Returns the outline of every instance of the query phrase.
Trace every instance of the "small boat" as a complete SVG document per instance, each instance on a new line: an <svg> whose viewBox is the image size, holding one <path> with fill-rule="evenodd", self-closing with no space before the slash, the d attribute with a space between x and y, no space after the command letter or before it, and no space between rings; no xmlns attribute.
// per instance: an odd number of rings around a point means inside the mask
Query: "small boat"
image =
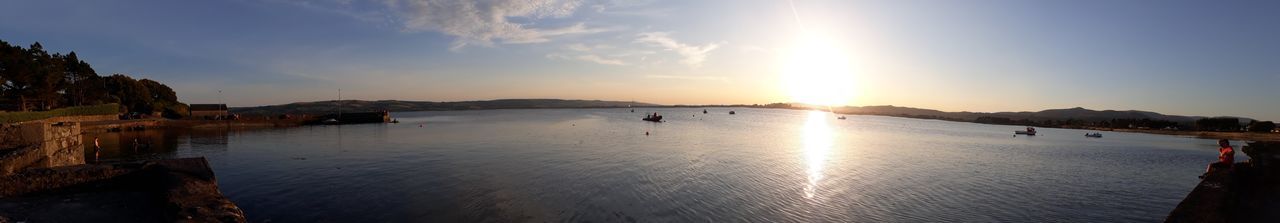
<svg viewBox="0 0 1280 223"><path fill-rule="evenodd" d="M396 124L401 123L397 120L399 119L392 119L392 121L390 123Z"/></svg>
<svg viewBox="0 0 1280 223"><path fill-rule="evenodd" d="M1025 131L1015 131L1015 134L1020 135L1036 136L1036 132L1035 128L1031 127L1027 127Z"/></svg>
<svg viewBox="0 0 1280 223"><path fill-rule="evenodd" d="M651 117L646 117L641 120L647 121L654 122L662 122L662 116L649 116Z"/></svg>
<svg viewBox="0 0 1280 223"><path fill-rule="evenodd" d="M322 123L328 125L333 125L340 124L340 123L337 119L331 118L329 119L323 120Z"/></svg>
<svg viewBox="0 0 1280 223"><path fill-rule="evenodd" d="M845 120L847 119L846 116L840 116L836 118L840 120Z"/></svg>
<svg viewBox="0 0 1280 223"><path fill-rule="evenodd" d="M645 121L656 122L662 122L662 120L663 116L657 115L655 112L654 114L648 115L645 118L641 119Z"/></svg>
<svg viewBox="0 0 1280 223"><path fill-rule="evenodd" d="M730 111L729 114L732 115L736 114L735 111Z"/></svg>
<svg viewBox="0 0 1280 223"><path fill-rule="evenodd" d="M1100 133L1086 133L1085 136L1089 138L1101 138L1102 136L1102 134Z"/></svg>
<svg viewBox="0 0 1280 223"><path fill-rule="evenodd" d="M708 112L708 111L704 109L702 112L703 114L707 114Z"/></svg>

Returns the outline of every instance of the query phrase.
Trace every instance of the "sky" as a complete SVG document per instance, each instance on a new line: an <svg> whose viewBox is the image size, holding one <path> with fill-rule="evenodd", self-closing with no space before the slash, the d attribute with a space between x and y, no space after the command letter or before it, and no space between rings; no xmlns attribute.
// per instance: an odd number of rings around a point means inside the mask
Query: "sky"
<svg viewBox="0 0 1280 223"><path fill-rule="evenodd" d="M735 0L731 1L497 0L362 0L91 1L6 1L0 8L0 40L24 46L38 41L50 52L75 52L103 75L118 73L156 80L175 88L182 102L250 106L337 99L340 88L344 99L384 99L445 101L526 98L596 99L673 104L745 104L804 101L803 95L826 97L828 103L848 105L892 105L955 111L1025 111L1077 107L1094 109L1145 110L1177 115L1240 116L1280 121L1280 3L1273 1L913 1L823 1Z"/></svg>

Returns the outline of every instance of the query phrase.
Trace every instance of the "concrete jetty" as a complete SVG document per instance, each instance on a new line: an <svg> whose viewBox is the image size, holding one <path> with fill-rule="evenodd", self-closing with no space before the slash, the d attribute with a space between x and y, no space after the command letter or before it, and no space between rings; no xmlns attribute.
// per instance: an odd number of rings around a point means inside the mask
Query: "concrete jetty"
<svg viewBox="0 0 1280 223"><path fill-rule="evenodd" d="M307 124L353 124L376 123L386 123L391 121L389 112L383 111L378 112L359 112L335 114L331 114L319 116ZM332 120L337 122L335 123L326 123L326 120Z"/></svg>
<svg viewBox="0 0 1280 223"><path fill-rule="evenodd" d="M1249 161L1234 164L1229 168L1214 168L1205 177L1167 217L1165 222L1274 222L1280 218L1280 198L1280 142L1251 142L1240 150L1250 157Z"/></svg>

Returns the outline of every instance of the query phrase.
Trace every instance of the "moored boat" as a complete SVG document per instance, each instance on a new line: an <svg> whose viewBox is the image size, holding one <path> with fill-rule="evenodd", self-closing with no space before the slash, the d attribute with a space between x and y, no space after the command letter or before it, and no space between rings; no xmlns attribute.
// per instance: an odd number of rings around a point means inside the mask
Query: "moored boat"
<svg viewBox="0 0 1280 223"><path fill-rule="evenodd" d="M1031 127L1026 127L1026 130L1024 131L1016 131L1013 133L1020 135L1036 136L1036 132L1035 128Z"/></svg>
<svg viewBox="0 0 1280 223"><path fill-rule="evenodd" d="M662 119L663 117L659 115L656 114L658 113L654 113L652 114L646 115L646 117L641 120L655 122L662 122Z"/></svg>

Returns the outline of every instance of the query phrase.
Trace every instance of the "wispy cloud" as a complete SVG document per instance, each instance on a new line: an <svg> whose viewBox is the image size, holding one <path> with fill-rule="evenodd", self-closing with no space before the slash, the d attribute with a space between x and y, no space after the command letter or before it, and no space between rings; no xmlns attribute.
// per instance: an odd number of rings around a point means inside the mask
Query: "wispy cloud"
<svg viewBox="0 0 1280 223"><path fill-rule="evenodd" d="M582 23L561 27L532 27L526 24L511 22L510 18L536 19L569 17L581 4L580 0L386 0L383 4L401 20L404 31L412 32L433 31L456 37L451 49L458 50L469 45L493 46L495 42L513 44L546 42L555 37L568 35L598 33L607 31L610 29L589 27Z"/></svg>
<svg viewBox="0 0 1280 223"><path fill-rule="evenodd" d="M719 76L684 76L662 75L649 75L645 78L664 79L669 79L690 80L713 81L727 81L728 79L727 77Z"/></svg>
<svg viewBox="0 0 1280 223"><path fill-rule="evenodd" d="M591 47L587 46L584 44L578 43L574 43L576 44L571 44L566 46L566 49L573 51L583 52L592 50L591 49Z"/></svg>
<svg viewBox="0 0 1280 223"><path fill-rule="evenodd" d="M626 63L620 60L614 59L609 59L603 58L597 55L583 55L576 57L576 59L584 61L592 62L601 64L614 65L627 65Z"/></svg>
<svg viewBox="0 0 1280 223"><path fill-rule="evenodd" d="M629 64L619 59L613 58L607 58L599 55L591 54L586 54L573 56L564 54L556 53L548 54L547 53L546 57L551 59L568 60L573 60L589 62L600 64L609 65L615 65L624 66Z"/></svg>
<svg viewBox="0 0 1280 223"><path fill-rule="evenodd" d="M765 52L769 52L770 50L763 47L752 45L747 45L749 46L745 46L739 47L739 50L744 53L754 53Z"/></svg>
<svg viewBox="0 0 1280 223"><path fill-rule="evenodd" d="M590 8L595 12L601 14L610 15L627 16L642 17L657 18L669 16L673 10L672 8L658 8L648 7L655 2L650 0L643 1L633 0L618 1L606 1L600 4L591 5Z"/></svg>
<svg viewBox="0 0 1280 223"><path fill-rule="evenodd" d="M683 58L680 63L694 67L699 67L706 59L710 52L718 48L721 45L717 43L710 43L700 46L681 43L670 37L670 34L666 32L648 32L639 34L635 42L647 44L664 48L664 49L673 51L682 56Z"/></svg>

